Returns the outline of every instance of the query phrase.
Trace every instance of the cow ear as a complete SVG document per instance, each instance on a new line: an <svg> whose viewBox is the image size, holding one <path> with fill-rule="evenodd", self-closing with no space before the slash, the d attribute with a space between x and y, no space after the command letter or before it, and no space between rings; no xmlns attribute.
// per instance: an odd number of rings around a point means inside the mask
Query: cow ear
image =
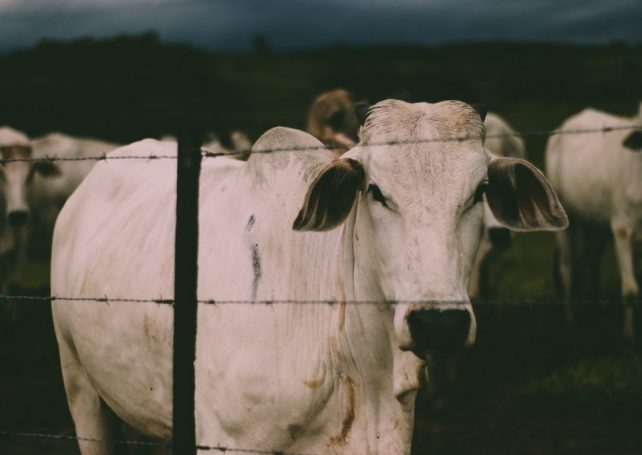
<svg viewBox="0 0 642 455"><path fill-rule="evenodd" d="M334 161L324 168L311 184L306 195L304 204L293 224L293 229L299 231L322 231L329 230L341 224L346 218L351 210L359 190L365 186L365 172L360 162L353 159L341 159Z"/></svg>
<svg viewBox="0 0 642 455"><path fill-rule="evenodd" d="M38 173L44 177L52 177L57 176L61 174L61 172L59 168L53 161L49 160L42 160L40 161L36 161L33 166L34 172Z"/></svg>
<svg viewBox="0 0 642 455"><path fill-rule="evenodd" d="M491 210L500 223L513 230L521 231L540 230L559 230L568 227L568 218L558 198L550 184L539 170L527 161L514 158L496 158L490 161L488 169L489 185L486 195Z"/></svg>
<svg viewBox="0 0 642 455"><path fill-rule="evenodd" d="M633 151L642 151L642 131L637 130L632 132L625 138L623 142L623 146Z"/></svg>

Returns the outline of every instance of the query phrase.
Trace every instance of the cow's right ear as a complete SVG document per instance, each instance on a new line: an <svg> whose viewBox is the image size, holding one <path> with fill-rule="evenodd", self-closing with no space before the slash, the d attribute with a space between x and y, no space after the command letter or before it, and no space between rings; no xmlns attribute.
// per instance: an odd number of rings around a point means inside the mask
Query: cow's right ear
<svg viewBox="0 0 642 455"><path fill-rule="evenodd" d="M510 229L520 231L565 229L568 225L568 218L554 190L541 172L534 166L525 160L505 157L492 159L489 164L488 169L489 184L486 196L489 206L498 221Z"/></svg>
<svg viewBox="0 0 642 455"><path fill-rule="evenodd" d="M293 224L293 229L299 231L325 231L335 228L343 222L350 212L359 191L365 187L365 170L359 161L352 159L340 159L334 161L324 168L311 184L307 192L303 206Z"/></svg>
<svg viewBox="0 0 642 455"><path fill-rule="evenodd" d="M642 151L642 130L635 130L628 135L623 141L623 146L635 152Z"/></svg>

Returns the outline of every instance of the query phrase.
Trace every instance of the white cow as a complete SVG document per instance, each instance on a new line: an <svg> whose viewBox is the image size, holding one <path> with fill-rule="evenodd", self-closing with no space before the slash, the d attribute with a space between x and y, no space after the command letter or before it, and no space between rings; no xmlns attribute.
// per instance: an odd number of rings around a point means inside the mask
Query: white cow
<svg viewBox="0 0 642 455"><path fill-rule="evenodd" d="M572 269L581 250L599 248L594 244L580 245L575 236L582 235L581 231L590 231L597 227L610 230L613 235L621 280L621 297L630 303L639 298L639 286L635 278L633 255L634 233L641 227L642 215L642 117L642 103L638 115L632 118L620 117L589 108L571 117L561 125L560 130L579 130L609 127L640 127L638 130L625 129L587 134L561 134L552 136L548 142L546 152L546 165L548 176L568 209L572 219L571 230L556 235L559 252L559 270L566 307L566 317L572 320L571 301L575 289L583 283L573 283L577 273ZM633 306L627 305L625 312L624 333L627 340L634 340Z"/></svg>
<svg viewBox="0 0 642 455"><path fill-rule="evenodd" d="M497 281L496 279L500 269L503 255L510 246L512 239L512 233L495 218L486 201L485 204L484 229L478 250L473 264L469 286L469 297L474 298L488 298L490 293L495 290ZM504 119L493 113L488 113L485 120L486 134L485 146L494 156L526 159L526 152L524 142Z"/></svg>
<svg viewBox="0 0 642 455"><path fill-rule="evenodd" d="M410 104L389 99L372 106L361 132L362 143L336 161L328 150L260 153L275 148L309 148L322 144L305 132L275 127L258 139L248 162L225 158L205 159L201 175L198 297L221 303L199 306L196 369L196 408L197 440L200 445L290 452L360 454L409 454L415 398L428 352L473 343L476 325L466 291L468 276L481 231L483 214L482 195L486 191L497 219L517 230L565 228L566 215L542 174L524 160L491 157L482 145L483 125L479 115L467 104L455 101ZM64 206L55 228L52 261L52 293L60 297L172 298L175 216L175 160L109 160L98 164ZM145 435L169 439L172 433L172 307L150 303L110 303L58 300L51 304L69 405L79 437L115 438L114 414ZM174 146L147 139L112 152L109 156L173 153ZM113 446L80 441L82 455L112 454ZM471 136L463 142L421 142L454 136ZM228 304L224 301L267 301L275 304ZM380 143L400 140L420 143L393 146ZM277 303L282 300L303 300L309 303Z"/></svg>
<svg viewBox="0 0 642 455"><path fill-rule="evenodd" d="M97 162L93 158L102 156L120 145L95 139L73 137L56 132L34 140L33 145L33 151L34 157L41 158L51 157L72 158L82 158L77 161L54 161L50 164L55 167L49 178L36 177L33 182L33 193L31 199L31 208L38 223L49 231L53 230L55 219L66 200L82 181Z"/></svg>
<svg viewBox="0 0 642 455"><path fill-rule="evenodd" d="M5 267L8 272L3 278L3 292L9 292L20 280L27 256L27 247L29 234L28 217L30 211L28 200L34 179L51 176L54 172L54 166L48 162L34 162L30 161L34 156L30 139L23 133L9 127L0 127L0 156L4 161L0 167L0 206L1 210L0 227L0 254Z"/></svg>
<svg viewBox="0 0 642 455"><path fill-rule="evenodd" d="M3 158L11 160L4 164L0 170L2 189L3 218L2 222L3 240L2 251L11 253L9 268L11 272L6 281L7 286L19 283L26 263L30 230L35 227L41 233L50 236L53 229L55 218L65 201L94 165L95 161L49 161L44 158L51 157L76 158L102 155L117 147L113 144L89 139L74 138L58 133L53 133L32 142L23 134L7 128L0 128L0 146ZM42 161L27 161L42 158Z"/></svg>

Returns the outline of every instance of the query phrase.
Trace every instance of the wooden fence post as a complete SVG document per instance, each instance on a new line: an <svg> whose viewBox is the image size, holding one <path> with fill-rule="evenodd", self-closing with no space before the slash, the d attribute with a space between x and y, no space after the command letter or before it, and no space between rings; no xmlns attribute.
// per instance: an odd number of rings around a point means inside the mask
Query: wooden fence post
<svg viewBox="0 0 642 455"><path fill-rule="evenodd" d="M195 373L194 369L197 325L198 219L199 183L201 163L200 142L197 135L181 135L178 142L175 256L174 322L173 377L173 455L180 455L196 454L195 417Z"/></svg>

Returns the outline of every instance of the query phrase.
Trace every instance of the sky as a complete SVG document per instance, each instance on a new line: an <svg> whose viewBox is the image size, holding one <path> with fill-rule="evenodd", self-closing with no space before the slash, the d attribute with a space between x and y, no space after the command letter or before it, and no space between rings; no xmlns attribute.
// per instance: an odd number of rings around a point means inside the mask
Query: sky
<svg viewBox="0 0 642 455"><path fill-rule="evenodd" d="M595 43L618 41L642 44L642 0L322 0L0 0L0 52L31 45L43 38L69 39L84 36L99 37L156 30L164 40L186 42L218 50L247 50L250 45L250 37L255 34L265 35L273 49L284 50L338 44L363 45L389 43L436 44L446 42L504 40Z"/></svg>

